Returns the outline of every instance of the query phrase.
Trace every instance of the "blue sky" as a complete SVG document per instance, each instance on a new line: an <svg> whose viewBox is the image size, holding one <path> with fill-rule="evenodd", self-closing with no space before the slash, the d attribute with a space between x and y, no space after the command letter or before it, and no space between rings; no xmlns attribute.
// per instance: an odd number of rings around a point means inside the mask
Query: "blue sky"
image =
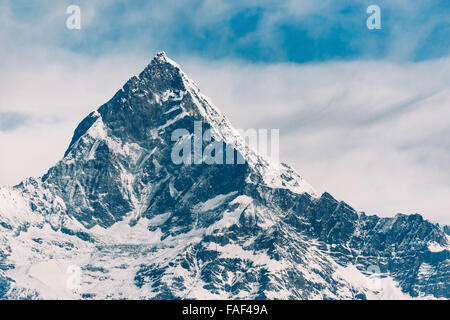
<svg viewBox="0 0 450 320"><path fill-rule="evenodd" d="M102 55L112 51L119 52L127 50L150 52L163 48L173 56L190 54L210 59L233 58L253 62L288 62L303 63L312 61L362 59L394 59L418 61L445 56L449 53L450 15L450 2L446 0L408 0L394 0L314 1L310 0L296 1L234 1L202 0L176 1L22 1L6 1L2 8L11 22L3 32L21 32L13 43L17 46L33 44L61 48L82 54ZM82 29L77 32L64 28L66 18L65 9L69 4L79 5L82 11ZM366 9L371 3L381 7L382 30L367 30L366 25ZM28 33L26 28L34 28Z"/></svg>
<svg viewBox="0 0 450 320"><path fill-rule="evenodd" d="M158 51L163 50L174 59L227 116L237 128L280 128L281 149L280 158L291 165L320 191L327 191L358 209L382 215L418 212L435 221L450 224L450 58L450 1L418 0L354 1L318 0L288 1L177 0L161 1L126 1L99 0L48 1L2 0L0 7L0 184L14 184L29 176L40 176L62 156L79 121L110 98L132 75L138 74ZM81 30L66 29L66 7L72 3L81 7ZM381 8L381 30L367 30L367 7L373 3Z"/></svg>

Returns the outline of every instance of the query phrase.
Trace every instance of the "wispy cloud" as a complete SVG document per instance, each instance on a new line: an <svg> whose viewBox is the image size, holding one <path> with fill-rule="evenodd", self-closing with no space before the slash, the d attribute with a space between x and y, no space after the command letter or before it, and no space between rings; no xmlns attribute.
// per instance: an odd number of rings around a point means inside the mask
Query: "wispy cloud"
<svg viewBox="0 0 450 320"><path fill-rule="evenodd" d="M13 130L20 127L24 125L28 122L29 118L29 116L18 113L12 112L0 112L0 131L8 131Z"/></svg>
<svg viewBox="0 0 450 320"><path fill-rule="evenodd" d="M291 64L263 65L250 65L243 63L216 63L194 62L186 68L199 85L231 119L233 124L238 127L279 128L281 139L281 160L292 165L319 190L330 192L338 198L346 201L360 210L383 215L393 215L398 212L409 213L418 212L436 221L450 223L450 140L446 137L450 136L450 58L418 63L397 63L378 61L335 62L320 64L297 65Z"/></svg>

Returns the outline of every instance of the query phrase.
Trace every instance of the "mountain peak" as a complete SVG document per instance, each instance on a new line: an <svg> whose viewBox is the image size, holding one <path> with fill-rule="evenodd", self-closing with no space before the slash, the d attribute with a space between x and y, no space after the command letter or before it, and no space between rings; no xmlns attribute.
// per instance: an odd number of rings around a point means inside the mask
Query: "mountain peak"
<svg viewBox="0 0 450 320"><path fill-rule="evenodd" d="M112 99L100 107L95 113L91 113L78 127L65 156L72 152L84 154L86 146L82 145L81 151L76 147L78 141L87 135L91 145L98 145L97 132L102 127L103 136L110 136L121 143L135 143L149 152L155 148L162 154L162 147L158 141L164 141L164 149L168 149L167 142L171 142L171 133L178 129L193 131L195 121L201 122L205 129L211 129L215 140L221 141L239 153L251 168L253 183L262 183L267 186L272 187L289 189L295 193L307 193L314 197L320 196L304 179L288 166L269 162L255 150L248 147L244 138L232 125L225 115L201 92L196 83L189 78L174 61L169 58L164 51L157 53L147 67L137 76L130 78L122 89L117 92ZM91 146L94 151L98 149Z"/></svg>
<svg viewBox="0 0 450 320"><path fill-rule="evenodd" d="M138 77L133 77L106 103L86 117L77 128L66 155L41 180L29 179L14 188L0 188L0 298L62 298L67 292L66 287L56 290L45 285L56 266L77 264L83 272L83 283L74 294L76 298L185 299L204 298L263 299L337 299L393 297L422 296L449 297L449 238L440 227L415 216L388 218L363 215L326 193L320 197L290 166L271 163L246 146L244 139L228 120L166 54L160 51ZM245 159L245 163L176 162L172 156L175 145L185 144L196 147L195 136L200 145L202 161L212 139L197 132L199 121L203 132L210 129L215 141L221 141ZM383 284L374 287L373 267L383 274ZM181 140L174 141L173 134L181 131ZM57 279L65 279L65 269Z"/></svg>
<svg viewBox="0 0 450 320"><path fill-rule="evenodd" d="M177 63L173 60L168 57L165 51L159 51L153 58L150 63L149 65L151 66L154 65L169 64L176 68L181 69Z"/></svg>
<svg viewBox="0 0 450 320"><path fill-rule="evenodd" d="M154 60L160 62L169 62L169 60L171 60L167 55L165 51L161 51L157 52L157 53L152 60Z"/></svg>

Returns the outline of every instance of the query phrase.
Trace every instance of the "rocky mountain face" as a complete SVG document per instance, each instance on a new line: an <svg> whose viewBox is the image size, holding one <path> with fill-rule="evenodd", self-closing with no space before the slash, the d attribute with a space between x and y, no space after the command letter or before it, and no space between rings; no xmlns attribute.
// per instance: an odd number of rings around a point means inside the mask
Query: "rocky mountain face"
<svg viewBox="0 0 450 320"><path fill-rule="evenodd" d="M38 298L133 299L313 299L450 298L450 238L441 226L424 220L420 215L397 215L391 219L365 215L327 193L320 195L288 165L271 163L250 148L226 118L182 71L178 65L161 51L138 76L132 78L105 104L87 116L78 126L63 159L39 179L29 178L17 186L0 188L0 299ZM174 163L173 144L190 141L204 152L189 159L192 163ZM206 163L204 156L212 142L223 142L224 155L243 160L232 164ZM195 123L201 123L201 132L211 132L211 139L201 139L195 144ZM179 140L173 140L176 129L186 132Z"/></svg>

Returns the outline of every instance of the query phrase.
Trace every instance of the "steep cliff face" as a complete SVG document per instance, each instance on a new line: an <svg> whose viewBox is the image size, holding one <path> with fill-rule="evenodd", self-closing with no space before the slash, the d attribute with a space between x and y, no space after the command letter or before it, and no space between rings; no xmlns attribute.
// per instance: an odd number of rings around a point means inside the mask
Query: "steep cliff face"
<svg viewBox="0 0 450 320"><path fill-rule="evenodd" d="M296 299L301 298L359 298L450 297L449 238L441 227L424 220L420 215L398 215L393 218L367 216L336 200L328 193L318 195L310 185L288 165L271 163L246 146L243 139L225 117L181 70L178 65L161 51L137 77L132 77L112 99L84 119L77 128L64 157L41 178L30 178L17 186L0 188L0 298L11 298L240 298ZM196 151L187 164L173 161L174 144L186 142ZM211 154L216 161L232 156L233 164L212 163L204 157L211 149L211 141L222 142L223 155ZM67 270L72 270L79 266L78 284L75 289L67 284ZM211 133L212 139L197 139L196 130ZM181 140L174 139L174 132L184 132Z"/></svg>

